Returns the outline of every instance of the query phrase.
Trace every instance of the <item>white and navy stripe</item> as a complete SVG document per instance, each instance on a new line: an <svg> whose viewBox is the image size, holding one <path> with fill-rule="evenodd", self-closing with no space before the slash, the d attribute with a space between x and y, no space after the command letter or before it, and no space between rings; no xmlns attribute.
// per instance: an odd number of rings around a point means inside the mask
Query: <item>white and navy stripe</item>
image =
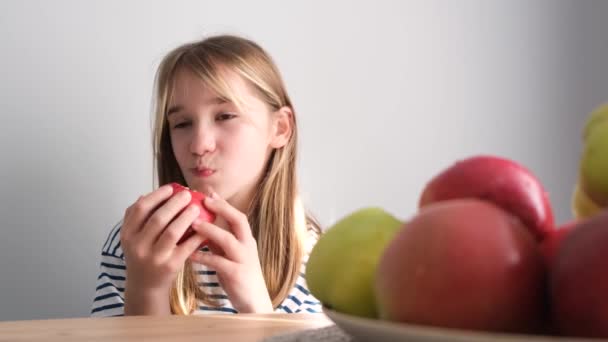
<svg viewBox="0 0 608 342"><path fill-rule="evenodd" d="M120 230L123 222L119 222L110 232L102 248L99 274L91 312L91 317L124 316L124 291L126 272L126 265L124 261L124 254L120 245ZM308 255L317 239L311 231L306 254L302 264L300 272L295 285L285 300L274 311L278 313L298 313L302 312L317 313L322 312L322 305L308 290L304 276ZM197 275L197 281L202 290L220 306L214 308L199 301L199 308L194 314L217 313L233 314L238 312L232 305L218 280L216 272L201 264L192 264ZM203 251L209 252L208 248L202 248Z"/></svg>

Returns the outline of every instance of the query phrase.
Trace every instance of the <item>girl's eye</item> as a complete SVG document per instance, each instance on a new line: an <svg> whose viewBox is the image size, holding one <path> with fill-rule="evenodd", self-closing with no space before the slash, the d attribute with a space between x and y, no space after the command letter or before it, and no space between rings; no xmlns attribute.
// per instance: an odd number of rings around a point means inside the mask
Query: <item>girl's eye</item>
<svg viewBox="0 0 608 342"><path fill-rule="evenodd" d="M183 122L175 124L174 123L173 128L176 129L185 128L191 125L191 123L189 122Z"/></svg>
<svg viewBox="0 0 608 342"><path fill-rule="evenodd" d="M220 121L224 121L229 120L235 117L236 117L236 115L229 113L221 113L216 116L216 120Z"/></svg>

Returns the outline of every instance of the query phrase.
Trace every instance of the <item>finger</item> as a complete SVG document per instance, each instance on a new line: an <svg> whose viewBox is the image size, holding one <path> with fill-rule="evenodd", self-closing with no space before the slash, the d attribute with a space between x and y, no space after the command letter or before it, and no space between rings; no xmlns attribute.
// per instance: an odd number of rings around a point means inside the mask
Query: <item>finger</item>
<svg viewBox="0 0 608 342"><path fill-rule="evenodd" d="M220 255L221 256L225 256L225 254L223 250L214 243L209 240L207 240L207 246L209 250L210 251L214 254Z"/></svg>
<svg viewBox="0 0 608 342"><path fill-rule="evenodd" d="M213 191L212 195L205 197L205 206L217 215L223 217L228 223L231 230L238 240L243 241L247 238L251 238L252 234L248 220L246 215L231 205L225 200L221 198Z"/></svg>
<svg viewBox="0 0 608 342"><path fill-rule="evenodd" d="M154 211L157 208L172 195L173 191L172 187L169 185L163 185L157 189L143 196L140 196L131 206L126 209L123 224L120 234L126 238L130 238L133 235L139 233L150 216Z"/></svg>
<svg viewBox="0 0 608 342"><path fill-rule="evenodd" d="M137 200L132 203L128 208L127 207L124 214L124 218L125 222L128 218L130 218L133 212L133 208L135 204L141 200L141 199L145 196L141 195L137 198Z"/></svg>
<svg viewBox="0 0 608 342"><path fill-rule="evenodd" d="M144 230L142 233L144 237L143 238L147 243L151 244L155 243L161 234L166 228L186 206L190 203L191 195L189 191L181 191L169 199L157 209L153 213L146 222Z"/></svg>
<svg viewBox="0 0 608 342"><path fill-rule="evenodd" d="M198 217L200 210L198 206L194 205L189 205L161 232L159 237L154 247L159 251L167 250L170 251L174 249L179 241L183 236L191 225Z"/></svg>
<svg viewBox="0 0 608 342"><path fill-rule="evenodd" d="M235 265L232 261L225 258L221 256L207 252L196 251L189 256L190 260L197 263L202 264L214 270L219 274L230 274Z"/></svg>
<svg viewBox="0 0 608 342"><path fill-rule="evenodd" d="M185 262L185 260L189 258L192 254L199 250L200 246L206 239L206 238L198 234L193 234L193 235L177 246L174 250L174 257L181 263Z"/></svg>
<svg viewBox="0 0 608 342"><path fill-rule="evenodd" d="M136 232L139 227L135 227L131 222L132 217L133 213L133 208L135 204L143 198L143 196L139 196L137 200L130 206L126 209L124 215L122 225L120 231L122 241L129 238Z"/></svg>
<svg viewBox="0 0 608 342"><path fill-rule="evenodd" d="M221 250L226 257L234 261L239 260L240 252L240 243L233 234L215 225L215 224L204 221L196 222L192 225L193 230L199 235L206 237L210 241L210 245L213 245Z"/></svg>

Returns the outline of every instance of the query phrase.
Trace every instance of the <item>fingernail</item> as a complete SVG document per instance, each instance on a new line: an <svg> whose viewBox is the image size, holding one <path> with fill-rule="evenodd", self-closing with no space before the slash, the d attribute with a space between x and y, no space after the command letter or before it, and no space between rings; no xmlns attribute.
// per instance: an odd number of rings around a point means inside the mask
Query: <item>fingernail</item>
<svg viewBox="0 0 608 342"><path fill-rule="evenodd" d="M193 213L198 213L200 212L200 208L199 210L198 206L194 205L190 205L187 209Z"/></svg>
<svg viewBox="0 0 608 342"><path fill-rule="evenodd" d="M219 195L214 191L211 192L211 197L214 199L218 199L219 197Z"/></svg>

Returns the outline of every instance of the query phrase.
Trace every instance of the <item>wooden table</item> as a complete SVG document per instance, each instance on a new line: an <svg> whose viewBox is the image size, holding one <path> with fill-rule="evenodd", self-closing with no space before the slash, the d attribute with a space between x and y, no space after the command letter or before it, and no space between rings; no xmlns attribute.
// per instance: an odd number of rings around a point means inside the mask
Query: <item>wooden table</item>
<svg viewBox="0 0 608 342"><path fill-rule="evenodd" d="M325 327L334 324L323 314L240 314L234 315L214 314L212 315L156 317L145 316L129 317L31 320L0 322L0 341L5 342L33 341L56 342L87 341L120 342L118 341L194 341L201 342L212 341L233 342L258 341L274 335L302 330Z"/></svg>

